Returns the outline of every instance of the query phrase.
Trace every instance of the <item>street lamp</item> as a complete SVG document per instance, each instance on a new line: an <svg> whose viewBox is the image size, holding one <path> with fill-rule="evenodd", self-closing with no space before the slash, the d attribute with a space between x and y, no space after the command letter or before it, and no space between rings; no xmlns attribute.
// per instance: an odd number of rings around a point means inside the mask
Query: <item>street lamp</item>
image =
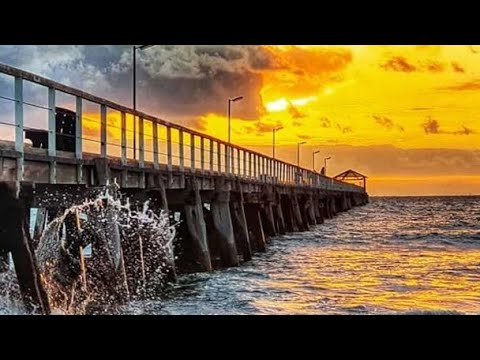
<svg viewBox="0 0 480 360"><path fill-rule="evenodd" d="M136 111L136 51L139 50L144 50L157 45L142 45L140 46L133 46L133 58L132 69L133 91L133 110ZM133 121L133 156L135 160L136 158L136 117L134 114Z"/></svg>
<svg viewBox="0 0 480 360"><path fill-rule="evenodd" d="M272 150L273 156L274 161L275 159L275 135L276 131L282 130L284 128L281 126L277 127L274 127L273 130L273 152Z"/></svg>
<svg viewBox="0 0 480 360"><path fill-rule="evenodd" d="M300 167L300 145L306 144L306 141L302 141L304 142L297 143L297 166Z"/></svg>
<svg viewBox="0 0 480 360"><path fill-rule="evenodd" d="M327 165L327 160L329 160L332 158L330 157L326 157L328 158L324 158L324 168L325 174L324 172L325 177L327 175L326 171Z"/></svg>
<svg viewBox="0 0 480 360"><path fill-rule="evenodd" d="M233 153L230 146L231 142L231 103L239 101L243 99L243 96L236 96L238 97L230 98L228 100L228 145L226 153L227 153L227 168L229 172L230 170L230 161L232 166L232 171L233 169Z"/></svg>
<svg viewBox="0 0 480 360"><path fill-rule="evenodd" d="M231 103L236 102L243 99L243 96L236 96L238 97L230 98L228 100L228 142L230 145L231 137Z"/></svg>
<svg viewBox="0 0 480 360"><path fill-rule="evenodd" d="M315 155L319 153L320 151L318 150L316 151L314 151L313 154L313 163L312 167L314 172L315 172Z"/></svg>

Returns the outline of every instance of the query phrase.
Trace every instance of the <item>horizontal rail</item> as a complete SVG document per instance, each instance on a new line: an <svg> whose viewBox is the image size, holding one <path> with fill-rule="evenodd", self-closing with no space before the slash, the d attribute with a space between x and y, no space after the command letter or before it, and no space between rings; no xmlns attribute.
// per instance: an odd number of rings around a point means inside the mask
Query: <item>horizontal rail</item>
<svg viewBox="0 0 480 360"><path fill-rule="evenodd" d="M363 187L336 180L313 171L262 154L244 147L228 143L222 140L200 132L127 107L40 76L0 63L0 72L14 78L15 89L12 97L0 96L4 100L15 102L15 121L11 124L3 124L15 127L15 150L23 152L24 146L24 131L40 133L44 132L49 156L55 156L60 141L70 140L75 143L73 151L77 159L81 159L83 153L90 153L87 144L97 144L99 157L106 157L113 147L117 149L122 162L126 163L129 152L138 152L138 167L144 167L151 162L155 168L165 157L164 165L178 165L182 169L197 169L205 172L214 171L224 174L256 179L261 182L274 184L279 183L313 186L328 190L336 190L364 192ZM76 100L75 123L75 135L58 131L56 123L57 112L56 91L74 96ZM48 129L36 129L24 126L24 118L23 105L35 106L48 112ZM48 107L23 101L23 81L35 83L48 88ZM99 105L99 119L89 119L83 116L82 104L84 100ZM120 112L122 121L120 127L107 123L107 113L108 109ZM83 128L83 121L98 123L97 139L86 135ZM121 130L117 144L108 140L109 129ZM137 124L135 132L127 128L126 115L130 115ZM135 146L129 146L127 133L139 136ZM165 137L158 137L158 125L165 127ZM152 128L152 134L146 134L144 130L147 124ZM174 141L172 130L176 130Z"/></svg>

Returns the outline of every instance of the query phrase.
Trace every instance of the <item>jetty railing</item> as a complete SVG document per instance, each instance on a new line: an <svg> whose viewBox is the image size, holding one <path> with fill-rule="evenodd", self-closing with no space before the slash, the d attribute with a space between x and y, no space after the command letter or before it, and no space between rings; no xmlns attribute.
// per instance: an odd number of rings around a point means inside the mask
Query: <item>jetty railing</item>
<svg viewBox="0 0 480 360"><path fill-rule="evenodd" d="M25 142L25 132L44 134L45 155L54 158L69 155L78 160L92 156L119 159L122 165L158 169L162 167L172 170L200 172L206 174L242 177L265 183L318 187L323 189L356 192L365 192L362 187L335 180L308 169L298 166L222 140L200 132L127 107L51 80L4 64L0 64L0 104L4 103L3 107L12 109L12 116L0 118L0 132L10 133L17 157L17 176L22 179L23 165L23 154L28 146ZM57 132L58 115L67 116L64 109L69 107L75 119L74 134ZM58 135L66 139L71 138L74 145L69 154L65 151L60 151L57 143ZM34 119L46 119L43 129L37 122L33 124ZM44 102L30 94L43 94ZM134 128L133 121L139 125ZM70 105L63 104L70 101Z"/></svg>

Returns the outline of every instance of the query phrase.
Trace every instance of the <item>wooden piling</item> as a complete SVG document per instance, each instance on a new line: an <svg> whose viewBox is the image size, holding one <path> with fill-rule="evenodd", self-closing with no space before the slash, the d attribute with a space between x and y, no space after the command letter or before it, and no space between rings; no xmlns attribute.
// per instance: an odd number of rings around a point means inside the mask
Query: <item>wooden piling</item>
<svg viewBox="0 0 480 360"><path fill-rule="evenodd" d="M260 205L256 203L245 203L245 213L252 247L255 251L262 252L266 252L266 241L261 218L260 211Z"/></svg>
<svg viewBox="0 0 480 360"><path fill-rule="evenodd" d="M251 260L252 256L252 247L251 247L244 206L244 200L242 186L238 180L236 184L237 189L236 198L230 200L230 209L232 217L232 223L234 231L234 234L238 251L243 255L243 261L247 261Z"/></svg>
<svg viewBox="0 0 480 360"><path fill-rule="evenodd" d="M16 190L15 184L11 185L4 183L0 183L0 230L2 233L0 237L0 252L6 253L11 252L18 281L19 286L26 309L31 312L45 314L50 314L50 307L46 293L38 271L33 247L27 226L27 216L29 208L28 204L22 204L22 190L20 193L20 200L15 197Z"/></svg>
<svg viewBox="0 0 480 360"><path fill-rule="evenodd" d="M213 222L213 226L217 233L220 239L220 249L223 266L230 267L239 265L238 255L235 240L229 204L230 198L230 193L224 188L224 178L218 178L215 185L215 195L211 205L211 210Z"/></svg>
<svg viewBox="0 0 480 360"><path fill-rule="evenodd" d="M193 241L195 259L198 264L200 271L204 271L208 272L213 270L207 239L207 233L203 210L203 206L198 186L195 179L189 182L191 195L187 199L184 207L187 225L190 236Z"/></svg>

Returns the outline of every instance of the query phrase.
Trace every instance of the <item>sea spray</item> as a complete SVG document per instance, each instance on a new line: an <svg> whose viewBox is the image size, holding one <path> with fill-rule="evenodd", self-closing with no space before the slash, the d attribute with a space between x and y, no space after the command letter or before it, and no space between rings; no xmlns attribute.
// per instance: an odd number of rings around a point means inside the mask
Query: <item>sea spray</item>
<svg viewBox="0 0 480 360"><path fill-rule="evenodd" d="M142 297L154 297L174 272L173 240L175 236L175 225L171 225L167 212L152 209L148 200L138 209L130 203L129 199L121 196L117 184L111 184L102 189L94 199L86 199L83 203L71 206L58 216L49 222L42 234L36 254L42 278L53 308L62 313L84 313L89 304L113 305L127 299ZM68 238L65 225L69 217L74 217L78 225L74 244ZM76 255L75 250L91 245L95 254L87 262L87 267L82 253ZM140 238L142 259L139 261L137 252L131 251L131 247L138 246Z"/></svg>

